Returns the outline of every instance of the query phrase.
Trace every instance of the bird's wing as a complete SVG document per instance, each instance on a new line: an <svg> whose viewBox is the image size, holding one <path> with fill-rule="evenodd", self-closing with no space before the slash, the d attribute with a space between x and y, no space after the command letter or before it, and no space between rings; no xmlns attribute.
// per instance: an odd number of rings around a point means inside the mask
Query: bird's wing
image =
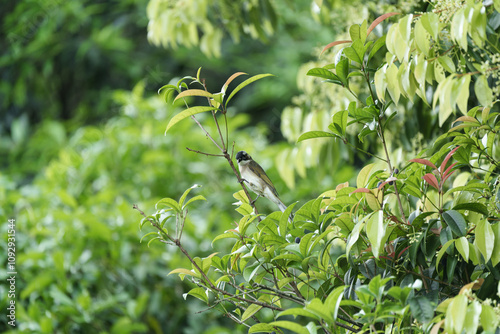
<svg viewBox="0 0 500 334"><path fill-rule="evenodd" d="M255 162L254 164L249 164L248 166L253 173L257 175L260 175L262 179L268 186L277 197L278 195L278 194L273 184L270 179L267 175L263 169L259 164Z"/></svg>

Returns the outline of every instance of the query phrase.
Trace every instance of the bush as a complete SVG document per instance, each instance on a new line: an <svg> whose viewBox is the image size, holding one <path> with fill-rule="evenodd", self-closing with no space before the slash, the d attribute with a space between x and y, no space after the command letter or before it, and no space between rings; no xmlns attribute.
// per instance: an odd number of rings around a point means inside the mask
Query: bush
<svg viewBox="0 0 500 334"><path fill-rule="evenodd" d="M205 112L211 113L218 129L213 132L202 130L221 151L217 154L227 159L243 189L233 195L240 202L237 210L242 216L236 227L216 236L213 241L216 246L221 239L233 240L231 251L213 253L205 258L191 257L181 238L188 212L186 207L202 197L187 198L190 188L178 201L167 197L156 204L167 206L144 218L141 224L151 223L156 239L178 248L191 262L191 268L177 268L171 272L189 279L194 286L187 294L196 297L236 322L249 326L249 333L291 330L296 333L391 332L443 332L450 333L475 332L494 333L499 326L500 272L500 188L498 180L499 155L496 134L499 128L496 108L498 67L497 62L499 15L493 6L466 2L454 7L437 7L432 11L417 15L406 15L390 27L386 35L371 40L371 30L396 13L383 14L369 28L366 22L349 28L351 40L331 43L324 51L336 45L347 44L337 55L334 63L309 70L309 74L341 87L356 99L346 109L335 112L327 131L311 131L302 134L297 141L323 137L336 138L373 158L375 162L365 165L358 174L354 186L344 182L299 206L294 202L284 211L260 216L233 163L227 129L223 126L228 119L227 104L235 93L248 84L267 75L255 76L243 82L226 97L226 84L219 93L210 93L198 76L190 78L203 89L190 89L183 81L164 87L167 96L177 91L177 99L193 96L207 97L208 106L189 107L170 120L167 130L183 119ZM400 151L397 122L405 122L403 111L418 113L414 106L425 106L432 93L433 121L449 131L439 133L420 148L410 147L411 156L395 168L394 151ZM373 138L378 144L379 151L366 152L362 145ZM388 50L384 58L379 55L385 46ZM456 110L463 114L450 121ZM295 208L292 222L288 218Z"/></svg>

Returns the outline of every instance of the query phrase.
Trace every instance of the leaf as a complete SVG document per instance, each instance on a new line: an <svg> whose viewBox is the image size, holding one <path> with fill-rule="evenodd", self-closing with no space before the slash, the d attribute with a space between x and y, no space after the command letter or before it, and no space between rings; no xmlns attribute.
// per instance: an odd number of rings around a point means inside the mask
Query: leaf
<svg viewBox="0 0 500 334"><path fill-rule="evenodd" d="M464 295L458 295L454 297L450 303L446 312L445 323L445 329L450 333L462 333L464 322L466 316L467 304L467 297Z"/></svg>
<svg viewBox="0 0 500 334"><path fill-rule="evenodd" d="M319 320L319 317L315 314L305 309L301 308L291 308L293 309L288 309L279 313L278 313L277 317L279 317L289 315L293 315L294 317L299 316L301 316L313 318Z"/></svg>
<svg viewBox="0 0 500 334"><path fill-rule="evenodd" d="M410 306L411 313L419 322L424 323L428 323L434 316L434 308L429 299L423 296L417 296L415 297L411 297L408 299L408 303Z"/></svg>
<svg viewBox="0 0 500 334"><path fill-rule="evenodd" d="M458 251L462 256L465 261L468 262L469 260L469 243L465 237L460 237L459 239L455 239L455 246Z"/></svg>
<svg viewBox="0 0 500 334"><path fill-rule="evenodd" d="M338 76L332 72L326 69L322 68L313 68L308 71L306 75L311 76L319 77L324 79L331 80L340 80Z"/></svg>
<svg viewBox="0 0 500 334"><path fill-rule="evenodd" d="M439 170L442 174L449 160L453 155L459 148L461 146L457 146L457 147L450 151L445 158L442 163Z"/></svg>
<svg viewBox="0 0 500 334"><path fill-rule="evenodd" d="M170 198L164 198L162 199L156 203L155 207L157 210L159 206L163 205L169 207L173 209L177 212L179 213L182 211L178 203L174 200Z"/></svg>
<svg viewBox="0 0 500 334"><path fill-rule="evenodd" d="M474 89L476 94L476 96L479 101L481 105L486 107L491 105L492 103L493 97L492 92L489 86L485 75L482 75L477 78Z"/></svg>
<svg viewBox="0 0 500 334"><path fill-rule="evenodd" d="M177 274L175 273L182 274L192 276L198 278L202 277L200 275L200 274L190 270L182 268L178 268L173 270L166 276L173 274Z"/></svg>
<svg viewBox="0 0 500 334"><path fill-rule="evenodd" d="M465 236L466 234L467 223L462 215L457 211L453 210L444 211L442 215L446 223L450 228L455 235L455 236L460 237Z"/></svg>
<svg viewBox="0 0 500 334"><path fill-rule="evenodd" d="M265 77L273 76L274 75L267 73L269 74L261 74L253 76L239 84L231 93L227 99L225 104L227 107L227 105L234 95L241 90L241 89L254 82Z"/></svg>
<svg viewBox="0 0 500 334"><path fill-rule="evenodd" d="M426 173L422 178L430 185L436 189L439 190L439 185L435 175L431 173Z"/></svg>
<svg viewBox="0 0 500 334"><path fill-rule="evenodd" d="M222 87L221 92L224 93L225 93L227 88L232 81L237 77L243 75L247 75L247 73L241 72L236 72L228 78Z"/></svg>
<svg viewBox="0 0 500 334"><path fill-rule="evenodd" d="M310 334L310 332L304 327L294 322L288 321L276 321L269 323L269 325L284 328L289 330L295 333L302 334Z"/></svg>
<svg viewBox="0 0 500 334"><path fill-rule="evenodd" d="M408 161L413 162L426 165L427 166L434 168L432 169L437 169L437 168L433 163L426 159L416 158L418 159L412 159Z"/></svg>
<svg viewBox="0 0 500 334"><path fill-rule="evenodd" d="M372 252L376 259L379 257L379 251L382 246L382 241L385 235L385 230L387 226L387 223L384 223L383 214L383 210L378 210L378 212L374 212L367 220L366 225L366 230L368 238L371 243Z"/></svg>
<svg viewBox="0 0 500 334"><path fill-rule="evenodd" d="M252 304L246 309L241 318L242 323L243 322L245 321L256 313L261 309L263 308L263 306L255 304Z"/></svg>
<svg viewBox="0 0 500 334"><path fill-rule="evenodd" d="M325 137L337 137L337 135L328 132L322 131L311 131L301 134L297 140L297 142L299 142L310 139Z"/></svg>
<svg viewBox="0 0 500 334"><path fill-rule="evenodd" d="M263 323L258 323L249 328L248 332L249 334L256 333L260 333L264 332L265 333L269 333L277 329L269 324Z"/></svg>
<svg viewBox="0 0 500 334"><path fill-rule="evenodd" d="M436 270L438 270L438 268L440 260L445 253L449 246L454 242L453 238L452 240L448 240L442 247L439 251L436 260Z"/></svg>
<svg viewBox="0 0 500 334"><path fill-rule="evenodd" d="M201 185L195 184L194 185L186 190L181 197L179 201L179 206L182 207L183 207L185 199L192 189L199 188L201 187Z"/></svg>
<svg viewBox="0 0 500 334"><path fill-rule="evenodd" d="M347 58L343 57L342 58L335 66L336 74L339 80L346 86L348 86L349 65L349 61Z"/></svg>
<svg viewBox="0 0 500 334"><path fill-rule="evenodd" d="M206 303L208 303L208 297L206 293L205 289L204 289L200 287L196 287L198 288L194 288L187 293L183 294L184 299L186 299L187 295L190 295L195 297L205 302Z"/></svg>
<svg viewBox="0 0 500 334"><path fill-rule="evenodd" d="M197 106L195 107L189 108L183 111L172 118L169 122L166 128L165 134L167 133L170 128L182 120L186 118L202 112L218 110L217 108L211 107Z"/></svg>
<svg viewBox="0 0 500 334"><path fill-rule="evenodd" d="M377 39L374 44L370 52L368 57L368 61L386 44L386 35L383 35L383 36Z"/></svg>
<svg viewBox="0 0 500 334"><path fill-rule="evenodd" d="M179 94L178 94L174 100L175 101L179 99L187 96L194 96L209 97L213 98L213 94L208 92L204 90L198 89L190 89L188 90L183 91Z"/></svg>
<svg viewBox="0 0 500 334"><path fill-rule="evenodd" d="M335 41L328 44L328 45L324 47L320 54L320 55L324 53L324 52L330 48L340 44L350 43L353 41L349 40L343 40L339 41Z"/></svg>
<svg viewBox="0 0 500 334"><path fill-rule="evenodd" d="M367 35L369 35L374 28L384 20L395 15L399 15L401 13L393 12L389 12L391 13L387 13L380 16L372 22L367 31Z"/></svg>
<svg viewBox="0 0 500 334"><path fill-rule="evenodd" d="M182 207L184 208L188 206L190 204L195 201L202 200L206 201L206 198L205 197L201 195L198 195L188 200L187 203Z"/></svg>
<svg viewBox="0 0 500 334"><path fill-rule="evenodd" d="M475 233L476 238L474 243L479 249L484 258L486 263L489 261L492 255L495 243L495 235L491 226L489 222L485 219L478 222L476 226Z"/></svg>
<svg viewBox="0 0 500 334"><path fill-rule="evenodd" d="M453 210L466 210L475 212L480 213L488 217L489 213L489 212L487 208L484 204L478 203L461 203L453 207Z"/></svg>
<svg viewBox="0 0 500 334"><path fill-rule="evenodd" d="M341 286L339 287L338 287L329 294L325 301L325 306L331 311L329 312L333 312L333 320L335 321L337 318L339 308L341 299L342 299L344 290L348 287L346 286Z"/></svg>

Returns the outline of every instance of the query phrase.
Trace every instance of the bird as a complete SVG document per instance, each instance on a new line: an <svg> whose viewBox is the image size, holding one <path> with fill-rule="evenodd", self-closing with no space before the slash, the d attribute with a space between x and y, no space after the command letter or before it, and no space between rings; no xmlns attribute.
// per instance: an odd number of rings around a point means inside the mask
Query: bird
<svg viewBox="0 0 500 334"><path fill-rule="evenodd" d="M236 154L236 158L241 176L251 190L258 195L254 202L261 196L267 198L276 204L283 213L286 210L287 206L281 201L275 188L269 177L267 175L262 167L256 162L252 158L246 151L240 151Z"/></svg>

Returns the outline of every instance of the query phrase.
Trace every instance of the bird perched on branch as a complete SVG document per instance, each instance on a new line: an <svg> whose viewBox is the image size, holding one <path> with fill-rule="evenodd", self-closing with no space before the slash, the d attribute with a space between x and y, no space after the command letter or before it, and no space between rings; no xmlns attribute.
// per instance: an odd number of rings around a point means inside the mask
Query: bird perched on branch
<svg viewBox="0 0 500 334"><path fill-rule="evenodd" d="M250 189L258 195L254 202L261 196L267 198L276 204L283 213L287 209L286 205L280 200L277 192L273 184L261 166L253 160L247 152L243 151L239 151L236 155L236 159L238 163L240 173L243 180L247 184Z"/></svg>

